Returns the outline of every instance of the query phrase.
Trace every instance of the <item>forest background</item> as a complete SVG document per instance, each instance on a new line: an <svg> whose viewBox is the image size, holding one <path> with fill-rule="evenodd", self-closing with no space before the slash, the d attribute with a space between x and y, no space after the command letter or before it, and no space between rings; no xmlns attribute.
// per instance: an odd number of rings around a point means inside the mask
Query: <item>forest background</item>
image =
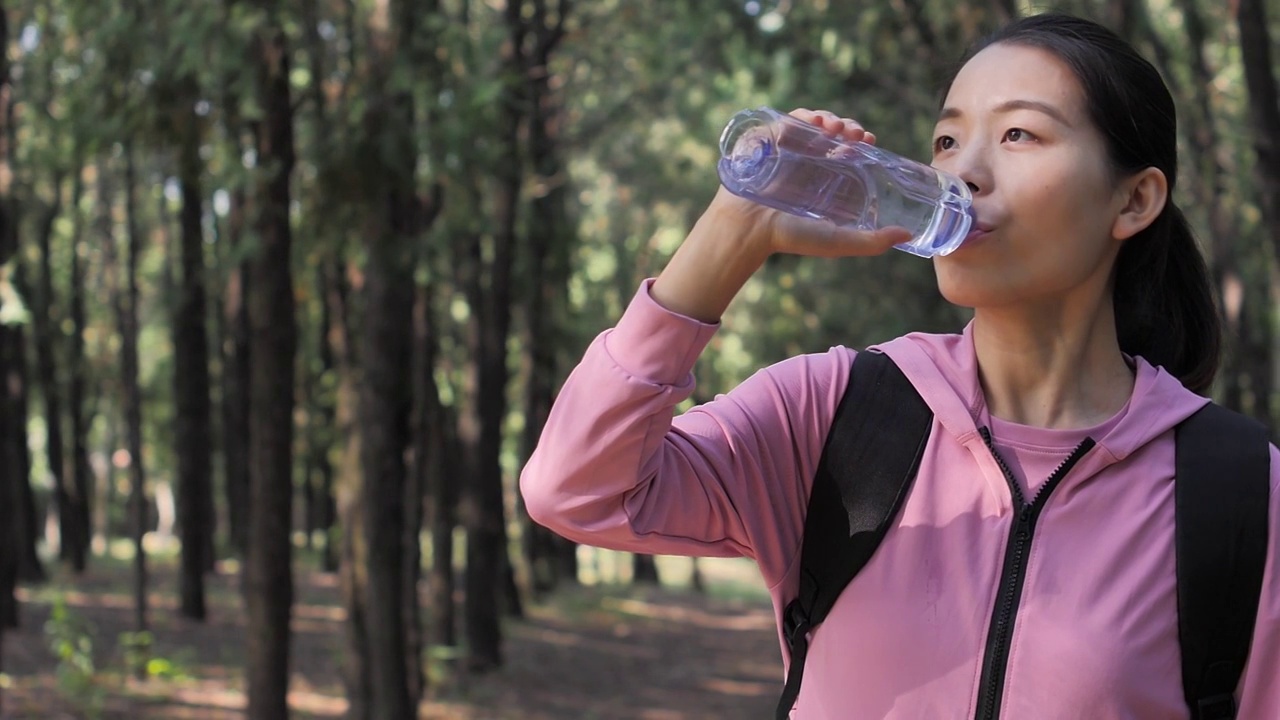
<svg viewBox="0 0 1280 720"><path fill-rule="evenodd" d="M925 160L941 83L969 43L1012 17L1057 8L1100 20L1134 43L1162 71L1179 104L1182 166L1178 195L1209 259L1228 339L1216 399L1274 425L1280 188L1280 101L1275 72L1275 0L859 0L2 0L0 13L0 433L0 715L18 717L584 717L684 718L762 714L777 690L777 646L757 578L739 565L623 556L580 549L529 522L514 486L562 380L593 336L614 322L642 279L657 273L715 191L718 132L733 111L752 106L828 108L860 119L891 150ZM759 367L796 353L871 344L911 330L956 331L967 316L939 298L929 263L893 252L882 258L833 262L776 256L748 284L698 365L696 402L728 389ZM611 663L641 676L600 674Z"/></svg>

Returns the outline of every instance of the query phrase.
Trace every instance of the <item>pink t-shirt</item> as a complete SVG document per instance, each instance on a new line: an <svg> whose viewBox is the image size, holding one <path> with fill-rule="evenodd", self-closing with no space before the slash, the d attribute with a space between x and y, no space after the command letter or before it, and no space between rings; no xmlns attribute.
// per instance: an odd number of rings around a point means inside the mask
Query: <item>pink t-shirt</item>
<svg viewBox="0 0 1280 720"><path fill-rule="evenodd" d="M994 446L1015 477L1025 499L1030 502L1052 474L1063 464L1077 447L1088 438L1104 437L1128 412L1128 403L1111 418L1097 426L1080 429L1047 429L1015 423L987 415L987 424L992 434Z"/></svg>

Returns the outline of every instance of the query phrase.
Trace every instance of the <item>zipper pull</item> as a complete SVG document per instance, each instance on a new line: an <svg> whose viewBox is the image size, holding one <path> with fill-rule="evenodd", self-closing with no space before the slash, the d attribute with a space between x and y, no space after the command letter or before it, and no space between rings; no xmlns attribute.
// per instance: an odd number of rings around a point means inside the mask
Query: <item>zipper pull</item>
<svg viewBox="0 0 1280 720"><path fill-rule="evenodd" d="M1031 520L1032 510L1028 505L1019 511L1017 533L1018 539L1025 541L1030 537L1031 531Z"/></svg>

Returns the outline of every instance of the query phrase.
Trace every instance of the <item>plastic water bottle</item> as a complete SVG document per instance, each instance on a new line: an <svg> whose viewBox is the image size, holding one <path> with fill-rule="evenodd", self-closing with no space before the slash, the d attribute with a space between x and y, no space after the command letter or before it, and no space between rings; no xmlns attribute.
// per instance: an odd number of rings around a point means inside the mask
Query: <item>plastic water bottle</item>
<svg viewBox="0 0 1280 720"><path fill-rule="evenodd" d="M829 221L838 225L863 230L900 226L912 233L912 240L894 247L922 257L951 254L965 239L972 223L972 195L967 185L957 177L865 143L853 143L831 136L818 127L767 107L738 112L725 127L720 142L722 157L718 165L721 182L732 193L791 214Z"/></svg>

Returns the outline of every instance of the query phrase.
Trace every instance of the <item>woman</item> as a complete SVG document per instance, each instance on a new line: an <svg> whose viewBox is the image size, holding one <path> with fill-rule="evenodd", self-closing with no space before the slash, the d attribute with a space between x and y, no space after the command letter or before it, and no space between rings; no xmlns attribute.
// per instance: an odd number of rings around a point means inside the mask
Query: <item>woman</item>
<svg viewBox="0 0 1280 720"><path fill-rule="evenodd" d="M813 636L794 718L1186 718L1180 675L1173 539L1173 427L1202 407L1218 361L1217 324L1203 261L1170 195L1177 173L1174 104L1156 71L1113 34L1085 20L1046 14L1013 23L971 53L949 86L934 135L934 165L960 176L973 190L977 229L955 253L934 260L939 287L949 301L975 310L961 335L909 335L880 346L922 395L936 417L917 475L897 521ZM598 337L566 383L520 485L533 518L578 542L637 552L752 557L759 565L779 612L795 591L808 491L837 405L844 394L855 351L840 347L767 367L724 396L672 419L673 408L693 391L691 369L735 293L772 252L833 256L876 256L904 239L902 231L854 232L768 210L720 191L657 280L646 281L616 327ZM1275 447L1271 447L1270 530L1266 570L1249 661L1238 690L1240 718L1280 718L1280 584L1276 543L1280 501ZM998 650L989 636L1012 524L1020 503L1037 503L1040 510L1009 630ZM852 141L875 139L851 120L803 109L793 114ZM983 665L992 652L1001 652L1003 673Z"/></svg>

